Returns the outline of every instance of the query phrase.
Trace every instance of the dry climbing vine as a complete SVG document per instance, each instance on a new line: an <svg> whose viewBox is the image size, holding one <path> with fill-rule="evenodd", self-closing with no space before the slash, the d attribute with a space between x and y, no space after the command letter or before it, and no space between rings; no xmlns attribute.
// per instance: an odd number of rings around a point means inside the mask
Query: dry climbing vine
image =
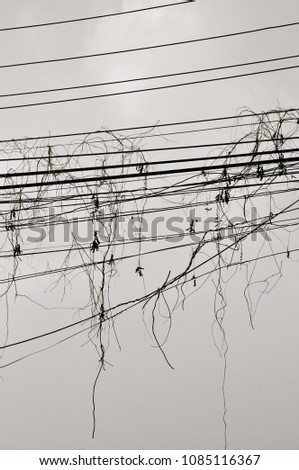
<svg viewBox="0 0 299 470"><path fill-rule="evenodd" d="M224 410L225 448L227 443L225 384L228 347L225 329L225 317L228 307L226 286L241 268L246 274L244 293L250 326L254 328L255 315L263 294L270 292L281 278L284 260L295 259L294 254L298 251L293 234L298 230L298 181L299 159L297 146L299 117L298 111L280 109L258 114L246 109L240 112L236 127L238 135L220 147L216 144L205 145L202 141L192 149L198 155L181 162L181 157L168 157L169 139L158 125L139 134L120 133L104 129L68 143L63 139L12 140L0 142L2 173L0 223L2 264L4 273L0 278L1 300L5 301L4 317L5 331L2 349L2 369L85 331L97 354L98 365L92 389L93 419L92 436L96 431L96 394L99 377L106 368L110 344L113 337L120 348L116 325L116 318L134 308L140 308L147 333L170 367L175 367L166 352L174 311L184 307L190 296L199 295L203 283L210 282L214 293L214 315L211 330L215 344L224 362L222 389ZM79 277L82 284L83 304L73 310L78 317L74 322L41 335L23 339L25 343L52 336L62 331L65 335L63 339L24 355L6 360L3 352L12 350L16 343L10 343L9 319L11 306L10 295L15 299L24 298L46 310L48 306L26 294L24 280L49 278L48 289L61 292L62 308L67 301L67 294ZM173 214L180 214L184 227L179 231L157 231L155 220L162 216L169 221ZM258 276L258 268L266 258L272 260L271 274ZM171 263L155 264L155 258L174 253ZM122 288L124 277L132 279L133 290ZM144 224L148 221L156 231L143 234ZM200 220L193 214L196 209L205 215ZM78 232L86 227L89 236L82 237ZM253 296L258 287L259 295L255 301Z"/></svg>

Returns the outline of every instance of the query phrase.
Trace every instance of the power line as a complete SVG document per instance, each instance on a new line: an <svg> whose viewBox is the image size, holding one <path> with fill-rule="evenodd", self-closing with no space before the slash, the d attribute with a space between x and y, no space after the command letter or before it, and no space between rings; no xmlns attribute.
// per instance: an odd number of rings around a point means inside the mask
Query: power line
<svg viewBox="0 0 299 470"><path fill-rule="evenodd" d="M96 95L63 99L46 101L38 102L27 103L5 106L1 106L0 110L15 109L49 105L82 101L126 95L131 95L131 94L147 92L170 89L195 85L233 79L259 75L263 74L290 70L299 68L299 64L296 65L253 72L213 78L188 82L179 83L148 88L139 89L106 93L100 95Z"/></svg>
<svg viewBox="0 0 299 470"><path fill-rule="evenodd" d="M109 260L104 260L100 261L93 261L89 263L84 263L79 265L64 267L66 268L56 268L51 270L43 271L16 276L9 279L5 279L0 280L0 284L8 282L23 280L27 280L32 278L46 276L54 273L61 272L66 272L82 268L107 264ZM150 254L154 254L194 246L199 244L199 240L174 246L166 247L161 248L144 252L114 258L114 262L122 261L137 258L141 256L146 256ZM253 227L258 227L267 223L262 217L256 220L261 222L254 224ZM290 224L290 226L295 226L299 224L298 220L295 217L290 219L285 219L288 221L296 220L295 224ZM214 232L224 230L230 227L230 224L226 227L222 227L218 229L214 229ZM276 230L282 227L271 227L263 230L268 231ZM215 240L211 239L211 240L204 241L204 245L209 244L214 242ZM243 228L252 228L252 223L248 223L248 226ZM220 239L231 238L227 236ZM14 257L13 254L7 257ZM247 236L246 232L243 237ZM203 233L202 231L197 233ZM177 234L176 237L180 237ZM1 258L5 258L2 255Z"/></svg>
<svg viewBox="0 0 299 470"><path fill-rule="evenodd" d="M181 185L181 183L194 178L196 176L189 176L182 180L175 183L172 183L167 186L159 186L152 189L160 189L163 188L162 191L165 191L177 186ZM136 191L141 191L144 195L144 191L148 188L142 187L136 188L117 190L113 190L113 194L121 194L125 193L132 194ZM21 193L24 195L33 194L39 199L42 195L41 190L27 190L24 194L23 190L19 192L16 197L20 196L20 200L16 200L15 203L18 204L22 201L21 197ZM75 195L80 197L78 190L86 189L90 190L92 189L84 184L77 184L72 186L76 192L72 195L68 195L67 198L71 198ZM98 195L100 186L102 187L102 183L98 185L96 181L93 188L93 189L89 194L90 197ZM47 193L52 192L57 193L57 189L53 187L46 187L45 190ZM164 176L152 177L151 181L162 180L165 185L165 180ZM102 195L111 195L111 190L109 185L106 186L108 190L100 193ZM3 193L1 196L2 198L6 196L10 198L10 199L15 196L15 194ZM129 184L137 182L134 178L131 180L127 180L125 187L128 188ZM153 190L150 188L147 190L151 191ZM88 195L86 192L82 194ZM73 180L67 180L70 182ZM3 202L0 200L0 204ZM26 202L26 200L23 201Z"/></svg>
<svg viewBox="0 0 299 470"><path fill-rule="evenodd" d="M201 182L185 183L180 182L164 187L156 187L144 194L143 191L139 189L131 190L115 191L114 194L118 193L120 194L127 193L132 197L126 198L122 198L121 203L135 202L141 199L150 199L158 197L170 197L185 194L183 195L199 194L199 188L201 194L205 191L220 191L228 189L222 176L219 179ZM86 193L79 195L70 195L58 198L47 198L42 201L40 197L28 199L12 200L6 201L2 199L0 202L2 204L25 204L38 202L51 203L67 201L79 199L85 205L80 207L86 209L91 205L94 207L92 200L87 206L84 202L85 197L91 197L92 193ZM277 181L273 179L270 181L264 181L262 186L289 184L293 184L298 183L298 179L294 179L294 175L298 175L298 171L289 172L288 169L287 175L293 179L289 180ZM230 186L230 190L242 189L252 187L261 186L261 183L247 184ZM239 174L239 180L244 179L249 180L249 177L256 179L257 177L256 173L246 174ZM107 205L119 202L117 198L113 201L109 200L109 202L105 200L105 204L101 203L101 209ZM276 179L279 175L267 175L271 169L265 169L264 174L264 179L272 176ZM14 207L15 212L19 212L30 209L30 207ZM105 196L106 192L97 194L98 198ZM141 191L141 195L133 196L133 193ZM76 203L68 205L78 207ZM215 186L221 182L223 186ZM10 209L5 214L11 214ZM38 205L39 209L45 206ZM20 219L17 219L19 228ZM205 188L212 185L215 187ZM63 207L67 206L64 203Z"/></svg>
<svg viewBox="0 0 299 470"><path fill-rule="evenodd" d="M263 165L268 164L282 164L292 162L299 162L299 157L291 157L286 159L282 158L274 160L264 160L244 162L220 164L209 166L204 166L176 169L171 169L139 173L108 175L104 175L88 178L84 177L78 178L72 178L67 180L45 181L46 180L36 182L19 184L9 184L0 186L0 190L15 189L30 187L35 187L70 184L73 185L79 182L86 182L105 181L121 179L140 178L162 175L171 175L192 172L201 172L209 170L213 170L242 167ZM277 153L286 153L298 151L299 147L295 149L287 149L283 151L278 150L255 152L255 155L261 155ZM249 152L246 156L253 156L253 152ZM92 169L102 169L102 167L95 167ZM38 172L32 172L32 176ZM244 155L246 154L239 154L239 156ZM10 178L13 174L9 174Z"/></svg>
<svg viewBox="0 0 299 470"><path fill-rule="evenodd" d="M81 334L88 330L90 330L90 326L89 326L80 330L76 333L71 335L48 347L39 351L37 351L0 366L0 369L7 367L16 363L33 355L53 347L67 340L72 338L77 335ZM285 256L288 252L286 250L278 252L272 253L249 259L246 259L242 261L238 261L230 263L227 268L244 265L248 263L255 262L259 260L271 258L277 256ZM4 350L6 348L13 347L36 340L54 334L60 330L54 330L53 332L49 332L38 336L39 337L30 337L20 341L13 343L3 345L0 349ZM199 275L194 275L194 278L197 280L205 276L207 276L222 268L216 266L211 270L203 273ZM190 282L194 282L193 278L179 282L174 286L169 287L165 290L169 290L177 286L178 287L186 284ZM88 318L80 320L77 325L82 324L87 321L94 319L94 316ZM289 253L294 253L299 251L299 247L294 249L288 249ZM137 305L138 300L140 303L140 299L136 299L133 307ZM66 327L78 326L73 324ZM127 310L129 307L126 309L124 309L122 313ZM141 298L141 302L146 299ZM100 324L100 322L97 322L96 326ZM66 329L64 326L62 332Z"/></svg>
<svg viewBox="0 0 299 470"><path fill-rule="evenodd" d="M82 22L94 20L114 17L137 13L145 12L159 9L164 8L176 6L186 4L186 0L175 3L158 5L144 8L140 9L129 10L127 11L110 13L78 18L64 20L60 20L49 22L32 24L15 26L7 27L0 28L0 32L4 32L21 30L53 26Z"/></svg>
<svg viewBox="0 0 299 470"><path fill-rule="evenodd" d="M72 323L48 332L41 334L12 343L9 343L3 346L0 346L0 350L9 349L7 348L13 347L39 339L64 331L75 326L78 326L85 322L89 320L94 320L95 316L93 315L89 317ZM269 221L265 221L253 227L253 229L237 238L236 241L225 247L220 250L220 254L224 253L235 246L241 241L248 237L251 234L256 232L265 225ZM215 255L210 256L207 260L203 261L195 267L187 269L186 274L193 272L197 269L201 267L209 262L219 255L218 251ZM132 300L134 301L125 302L126 309L130 307L127 305L131 302L132 306L138 302L152 297L157 291L155 290L139 299ZM168 282L166 286L166 291L176 286L175 281L180 279L181 276L175 276L172 280ZM125 305L121 303L116 306L109 308L106 313L110 312L118 307L118 308ZM272 215L271 221L272 220L285 211L283 209L277 213ZM286 207L287 209L298 203L298 200ZM120 312L118 312L108 319L114 318L120 314ZM67 268L61 268L60 271L65 271L71 268L69 267ZM24 276L19 276L18 279L24 279ZM91 263L93 266L98 263ZM285 254L285 250L281 253ZM43 272L44 276L47 272ZM13 277L10 281L14 281ZM273 256L273 252L271 255Z"/></svg>
<svg viewBox="0 0 299 470"><path fill-rule="evenodd" d="M106 56L120 54L144 51L158 49L175 46L191 44L208 41L222 39L261 32L289 27L297 26L299 25L299 21L295 22L257 28L212 36L198 38L155 45L145 46L111 51L107 51L98 53L64 57L50 59L8 64L1 64L0 69L20 67L38 65L52 63L62 62L93 58Z"/></svg>
<svg viewBox="0 0 299 470"><path fill-rule="evenodd" d="M224 126L218 126L203 128L188 129L180 131L166 132L167 133L160 132L157 134L142 135L143 140L164 137L174 135L185 135L193 133L199 133L217 130L230 129L236 129L241 127L251 126L258 123L252 123L248 123L236 124ZM66 144L62 143L52 143L54 144L42 145L37 145L33 148L38 149L49 149L49 145L52 149L60 147L66 147ZM115 138L108 139L102 139L101 142L103 143L112 142L116 143L117 139ZM8 159L0 159L3 161L10 161L25 160L20 158L12 159L6 158ZM277 119L272 120L268 120L267 123L272 124L281 122ZM33 159L37 159L41 157L27 157L28 160ZM138 137L138 134L134 136L130 136L129 138ZM122 137L123 141L127 140L127 137ZM71 142L69 146L78 144ZM292 121L289 119L285 121ZM22 150L18 149L20 152Z"/></svg>
<svg viewBox="0 0 299 470"><path fill-rule="evenodd" d="M114 194L122 194L127 193L132 195L131 201L136 201L140 199L162 196L167 197L174 195L180 191L166 192L173 188L188 187L193 187L208 186L217 184L220 182L225 182L223 175L219 175L219 173L215 173L219 178L208 181L200 182L195 182L187 184L185 182L196 177L196 174L188 177L181 181L166 186L156 187L151 189L143 188L116 190L113 191ZM79 198L97 196L104 196L111 193L111 191L107 192L100 192L95 188L93 192L80 194L78 193L64 197L56 198L56 202L73 199L74 197ZM79 179L71 179L69 180L63 180L62 184L73 183L73 189L86 189L86 185L81 185L75 184ZM232 175L237 177L237 180L241 178L242 179L247 180L251 177L256 179L258 177L256 172L252 173L253 174L242 173L238 176L237 174ZM21 198L14 201L10 199L9 201L1 200L0 203L6 204L13 202L16 204L31 202L33 198L26 200ZM35 200L39 201L41 196L38 191L28 191L24 194L36 194L37 199ZM164 172L160 172L162 176L152 178L155 180L160 179L164 179ZM131 180L126 180L126 188L129 183L134 183L134 178ZM46 191L57 191L57 189L47 187ZM140 192L143 194L139 196L133 196L134 192ZM7 196L12 197L12 194L2 194L2 197ZM297 174L297 172L290 173L289 168L287 175ZM16 186L21 186L20 190L27 185L25 184ZM90 178L83 178L85 182L90 180ZM264 169L265 177L268 171L269 170ZM271 182L269 183L264 182L263 185L268 184L275 184ZM253 185L247 185L237 187L248 187ZM125 199L124 202L127 202L131 199ZM131 176L129 175L124 175L124 178ZM62 183L60 181L56 181L56 184ZM52 197L51 199L55 202L55 198ZM161 192L154 192L154 190L158 190ZM273 175L275 178L280 175ZM235 187L230 187L230 189L235 189ZM147 194L143 193L147 189ZM2 187L6 189L7 185ZM16 189L15 186L10 189ZM212 191L211 187L208 191ZM256 163L258 167L258 160ZM54 181L52 185L55 185Z"/></svg>
<svg viewBox="0 0 299 470"><path fill-rule="evenodd" d="M60 138L75 137L85 136L89 135L106 134L121 132L133 131L160 128L193 124L206 123L221 121L241 119L252 117L257 117L273 115L281 113L287 114L293 112L298 112L299 108L293 108L261 112L257 113L249 112L232 115L217 117L197 119L181 121L176 121L165 123L152 123L148 125L125 127L118 127L111 129L103 129L81 132L66 133L60 134L36 136L29 136L20 138L2 139L1 138L0 143L10 143L28 141L48 140ZM297 117L290 117L289 120L297 120ZM232 125L231 127L236 127Z"/></svg>
<svg viewBox="0 0 299 470"><path fill-rule="evenodd" d="M38 353L42 352L60 344L78 335L90 330L90 326L89 326L82 329L75 333L70 335L55 343L41 350L36 351L32 353L22 356L15 360L7 363L0 367L1 368L5 368L16 363L21 361ZM279 252L271 253L267 255L263 255L258 258L253 258L235 262L231 263L227 266L229 268L244 265L248 263L255 262L258 260L271 258L272 257L286 255L286 250ZM203 273L199 275L193 275L196 280L209 275L222 268L214 267L214 269ZM177 287L184 285L191 282L195 282L193 278L189 279L186 279L183 281L176 284ZM33 341L34 337L28 338L12 346L16 346L25 342ZM288 252L291 253L298 252L299 248L295 249L289 249ZM166 289L168 290L176 286L173 286ZM95 326L100 324L98 321ZM127 310L128 309L124 309L122 313ZM140 301L144 300L142 297ZM133 307L137 305L136 302ZM82 320L82 324L85 320ZM3 350L5 347L3 345Z"/></svg>
<svg viewBox="0 0 299 470"><path fill-rule="evenodd" d="M163 292L164 292L177 287L177 282L181 279L183 275L187 275L206 264L220 255L229 250L234 248L239 242L244 240L250 235L260 230L270 220L266 220L266 221L256 226L251 230L247 233L242 235L238 238L231 244L220 250L217 250L217 253L208 258L207 260L203 261L194 267L192 267L192 258L187 267L183 273L178 275L174 277L163 285ZM123 307L123 310L114 314L109 317L109 320L114 319L129 308L133 307L145 300L150 300L158 292L155 290L150 293L146 294L142 297L131 301L126 301L119 304L106 310L106 313L110 313L117 308ZM283 212L285 210L282 210L277 213L271 215L271 221ZM290 204L286 209L298 203L298 200ZM34 338L30 338L24 341L32 341ZM51 333L47 332L46 336Z"/></svg>
<svg viewBox="0 0 299 470"><path fill-rule="evenodd" d="M32 273L17 276L7 279L0 279L0 285L8 282L20 280L25 280L30 279L36 277L40 277L49 275L54 273L65 272L77 269L106 264L109 262L107 261L93 261L89 263L84 263L79 265L64 267L66 268L58 268L50 270ZM166 247L146 252L123 256L118 258L113 259L115 262L124 260L133 259L140 256L140 255L144 256L149 254L160 253L160 252L172 250L180 248L184 248L190 246L198 245L198 241L195 242L191 242L183 244L176 246Z"/></svg>
<svg viewBox="0 0 299 470"><path fill-rule="evenodd" d="M0 367L0 369L7 367L40 352L44 351L57 345L80 334L81 334L90 329L90 326L82 329L76 333L72 334L48 347L40 351L36 351L32 353L7 363ZM255 262L259 260L271 258L275 256L285 256L287 252L285 250L260 256L257 258L246 259L242 261L236 261L228 265L227 268L231 268L237 266L246 265L244 264ZM41 339L46 336L48 336L52 333L50 332L44 334L37 337L30 337L20 341L2 346L2 350L8 347L16 346L33 341L37 339ZM203 273L199 275L194 275L194 278L197 280L205 276L207 276L222 268L216 266L211 270ZM192 278L177 283L176 286L179 287L195 280ZM299 251L299 248L288 249L288 253L294 253ZM82 320L77 324L81 324L89 320L94 319L94 317L90 317ZM132 307L136 306L138 301L140 302L140 299L136 299L135 304L128 308L123 310L122 313ZM174 286L165 289L168 290L175 287ZM95 326L101 324L98 321ZM55 334L57 330L53 330L53 334ZM145 300L142 296L141 301ZM72 324L71 326L77 326Z"/></svg>
<svg viewBox="0 0 299 470"><path fill-rule="evenodd" d="M173 239L178 239L182 240L193 236L203 235L207 232L204 229L192 232L188 231L177 233L170 235L166 234L149 237L144 237L140 239L137 236L135 239L125 238L122 237L122 241L108 243L100 243L100 248L106 248L108 247L113 248L117 246L151 243L152 242L161 241L165 241ZM27 256L63 253L68 252L90 251L91 243L86 244L88 245L73 246L66 248L56 248L49 250L22 251L18 256L20 257ZM298 217L289 218L276 221L277 227L270 227L266 230L271 231L281 228L280 223L285 228L299 225ZM264 220L264 217L260 217L246 222L245 218L243 223L239 222L236 227L238 230L246 228L260 221ZM168 249L164 247L158 250L154 250L149 252L128 255L128 259L162 251L167 251ZM210 230L211 234L219 232L223 232L227 230L231 230L231 224L227 224L229 225L216 227ZM10 251L1 251L0 259L7 259L15 257L14 256L12 248ZM189 243L178 245L177 248L180 248L192 245L190 242ZM114 258L115 262L127 259L125 255L124 257ZM293 209L284 213L286 213L294 211L299 209ZM177 247L173 247L169 249L174 249ZM289 224L285 225L287 221Z"/></svg>
<svg viewBox="0 0 299 470"><path fill-rule="evenodd" d="M296 55L284 56L248 62L213 67L195 70L162 74L119 80L110 81L99 83L87 84L71 86L40 90L33 90L29 91L0 94L0 98L6 98L11 97L24 96L47 93L75 90L105 86L129 83L141 81L158 79L189 75L193 74L217 71L228 69L262 64L299 58L299 54Z"/></svg>
<svg viewBox="0 0 299 470"><path fill-rule="evenodd" d="M82 153L78 154L74 153L59 154L44 155L31 157L29 156L0 158L0 162L9 162L18 161L27 162L32 160L36 160L40 161L44 160L53 163L53 160L66 158L66 159L86 157L94 157L116 155L142 154L146 153L171 151L180 150L187 150L204 148L223 147L234 146L235 149L238 145L256 144L256 140L240 140L236 142L224 142L199 144L180 146L126 149L111 151L95 151L91 153ZM138 161L128 164L126 163L114 165L103 165L103 169L134 167L135 165L142 166L160 164L161 161ZM214 160L234 157L236 155L227 153L229 154L209 157L199 157L195 160ZM51 168L38 173L40 174L57 173L72 171L71 169L59 169ZM259 144L268 143L281 142L281 137L271 137L273 138L259 140ZM14 172L12 173L0 174L0 177L18 176L20 175L24 176L32 174L29 172L24 173ZM299 136L291 136L287 137L282 137L284 144L288 141L298 140ZM87 167L80 167L73 171L82 171ZM181 159L180 162L193 161L186 159ZM176 161L172 160L166 160L170 163ZM92 169L96 169L100 167L93 166ZM244 156L248 156L246 153Z"/></svg>
<svg viewBox="0 0 299 470"><path fill-rule="evenodd" d="M257 151L252 151L244 153L234 154L229 154L214 156L197 157L187 158L149 161L145 161L130 163L123 163L104 165L99 165L71 168L50 169L37 171L31 171L0 173L0 178L7 178L28 176L53 175L59 174L100 170L119 169L139 167L140 171L139 176L141 177L148 174L148 172L142 169L151 166L192 162L221 160L226 159L241 157L290 153L297 151L299 148L277 149L275 148L271 150ZM142 150L148 152L189 149L210 147L217 144L198 144L200 145L181 146L175 147L147 149ZM117 151L113 152L103 152L91 154L75 155L71 155L67 157L95 156L100 155L107 156L115 154L121 154L126 152ZM239 143L242 144L254 143L254 141L245 141ZM272 142L273 139L266 139L260 142ZM298 137L291 137L285 140L294 139L299 139L299 135ZM130 151L127 153L139 153L135 150L134 151ZM22 161L26 161L29 159L22 159ZM232 143L224 144L221 145L229 145ZM225 162L223 165L227 165Z"/></svg>
<svg viewBox="0 0 299 470"><path fill-rule="evenodd" d="M77 199L88 197L92 197L95 193L94 192L90 193L74 194L70 194L63 196L51 196L43 198L39 193L36 198L25 198L11 199L11 195L8 195L9 199L7 202L3 197L4 193L0 200L0 204L5 204L9 203L14 204L25 204L29 202L36 201L47 203L67 201ZM197 185L198 183L181 183L176 183L166 186L158 186L151 188L147 188L147 197L152 197L152 193L160 195L162 192L170 190L174 188L189 188ZM131 196L136 193L140 193L144 194L144 188L136 188L134 189L113 190L113 194L117 196L125 194L129 194ZM100 193L96 193L98 197L104 197L108 195L111 195L111 191L101 191ZM37 194L37 191L28 191L22 196L29 194ZM81 189L83 188L86 189L85 185L79 185L75 187ZM173 194L167 192L162 194ZM160 193L155 193L156 189Z"/></svg>
<svg viewBox="0 0 299 470"><path fill-rule="evenodd" d="M40 227L44 227L46 223L48 227L69 224L73 222L79 223L96 221L93 216L78 217L73 219L60 219L60 216L64 216L73 212L73 210L63 212L50 215L46 218L45 216L37 217L34 224L31 218L29 226L27 218L18 218L13 224L14 228L19 230ZM141 210L118 212L117 217L142 216L159 212L169 212L180 209L192 208L206 206L206 202L201 201L178 205L174 205L166 207L156 208L155 207L140 211ZM278 194L283 194L298 191L298 188L288 188L271 191L271 195ZM298 183L298 179L290 181L273 181L269 183L271 186L279 184L281 187L283 184ZM163 240L169 238L165 235L157 237L143 237L141 241L146 242L161 239ZM261 184L248 184L235 186L230 189L234 190L258 186L260 188ZM115 213L106 213L100 217L100 221L110 220L115 218ZM226 189L226 186L209 188L209 192L215 191L219 192ZM270 194L269 190L264 192L254 194L254 197L264 197ZM243 200L245 196L241 195L239 196L231 196L229 201ZM125 239L122 237L121 243L110 243L115 246L129 243L130 239ZM179 195L185 195L197 194L196 190L179 193ZM215 198L209 202L210 206L218 203ZM169 237L179 238L184 235L180 233ZM77 248L67 248L59 251L72 251ZM82 206L81 211L87 211L90 207ZM7 221L3 221L1 225L5 227ZM101 244L102 248L111 245ZM11 250L6 252L2 250L2 253L11 253ZM7 231L6 228L0 231L2 233ZM20 212L25 209L14 209ZM36 251L32 254L45 252ZM203 233L198 231L193 234ZM22 250L22 255L27 253ZM53 251L47 251L48 254ZM133 198L130 202L134 202ZM76 204L72 205L76 208ZM134 242L139 239L137 237ZM11 213L8 210L7 214ZM5 256L0 255L0 258Z"/></svg>

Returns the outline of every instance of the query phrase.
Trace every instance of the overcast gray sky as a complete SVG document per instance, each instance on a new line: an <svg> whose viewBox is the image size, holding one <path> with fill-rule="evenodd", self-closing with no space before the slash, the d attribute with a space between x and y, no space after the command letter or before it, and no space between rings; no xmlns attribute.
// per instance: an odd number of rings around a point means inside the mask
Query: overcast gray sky
<svg viewBox="0 0 299 470"><path fill-rule="evenodd" d="M83 334L54 348L2 370L0 410L0 447L6 449L223 449L223 401L222 392L223 364L211 335L214 293L212 283L208 283L184 305L174 312L172 329L165 349L174 369L170 369L145 332L141 309L134 309L118 319L117 330L122 349L119 353L114 338L107 359L111 364L100 379L97 394L97 431L95 440L91 440L91 392L97 366L97 355ZM229 346L226 382L228 448L239 449L299 449L298 414L299 410L298 339L298 265L290 262L284 264L283 276L274 290L263 298L255 318L255 329L250 328L244 297L245 275L242 270L227 288L228 305L225 326ZM0 111L0 139L34 135L90 131L105 126L110 128L233 115L244 105L257 112L278 107L296 107L298 103L298 74L296 70L167 90L42 107ZM1 33L0 64L19 62L129 48L215 35L295 21L299 18L299 6L297 0L250 0L198 0L194 3L143 13L56 27ZM1 70L1 93L67 86L218 66L298 53L298 27L197 44L73 62ZM35 0L1 0L0 5L1 27L93 15L160 4L157 0L123 0L97 1ZM79 281L75 280L62 305L66 310L46 311L23 298L10 297L10 341L22 339L77 320L74 309L80 305L85 292ZM39 280L22 284L19 291L51 307L60 303L60 295L45 289L51 282ZM163 260L157 255L146 261L149 274L148 286L155 285L155 275L165 279L164 266L183 262L168 254ZM129 288L141 296L143 286L133 277L119 281L116 300ZM209 136L195 135L172 139L171 145L208 142ZM26 102L26 98L1 100L1 105ZM230 130L216 134L218 139L232 139ZM134 271L135 263L129 263L122 273L127 269ZM267 274L277 268L268 262ZM19 350L21 354L33 351L33 347ZM6 304L2 298L0 311L5 312Z"/></svg>

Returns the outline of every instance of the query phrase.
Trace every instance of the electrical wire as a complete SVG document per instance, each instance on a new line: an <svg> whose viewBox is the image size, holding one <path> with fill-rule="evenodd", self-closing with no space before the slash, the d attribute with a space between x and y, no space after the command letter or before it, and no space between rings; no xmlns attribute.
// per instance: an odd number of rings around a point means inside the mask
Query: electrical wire
<svg viewBox="0 0 299 470"><path fill-rule="evenodd" d="M114 150L100 151L95 151L91 153L81 153L79 154L73 153L44 155L31 157L29 156L4 158L0 158L0 162L9 162L18 161L27 162L33 160L41 161L45 160L53 165L53 161L64 158L69 159L73 158L92 157L119 155L142 154L147 153L197 149L203 148L224 147L234 146L234 150L239 145L255 144L256 140L244 140L246 139L235 142L222 142L166 147L161 147L143 148ZM159 164L162 164L162 161L137 161L129 164L125 163L116 165L107 165L103 163L102 169L122 168L138 166L143 167ZM248 154L241 154L233 155L229 152L225 155L199 157L195 159L188 160L188 158L177 160L179 162L214 160L229 158L233 158L236 156L248 156ZM52 172L57 174L65 172L76 171L87 169L98 169L100 166L82 167L74 169L53 168L42 171L31 173L34 174L47 174ZM267 143L278 142L278 143L298 140L299 136L292 136L286 137L282 136L263 139L258 140L260 144ZM4 174L0 174L0 177L23 176L31 175L30 172L21 173L15 172ZM175 163L175 160L170 159L164 162ZM262 153L255 152L255 156ZM293 149L284 149L289 152ZM280 151L285 151L282 147Z"/></svg>
<svg viewBox="0 0 299 470"><path fill-rule="evenodd" d="M211 166L204 166L185 168L154 171L149 171L138 173L107 175L101 175L89 178L84 177L78 178L73 178L66 180L46 181L46 180L29 183L28 182L21 184L9 184L0 186L0 190L6 189L15 189L29 187L34 187L55 185L74 184L78 182L84 182L105 181L121 179L149 177L159 175L166 175L179 174L189 172L199 172L218 169L223 169L271 164L280 164L299 161L299 157L291 157L286 159L282 158L274 160L264 160L244 162L219 164ZM279 153L277 154L294 152L299 150L297 147L296 149L292 149L265 151L256 152L255 155L261 155ZM253 152L247 152L249 153L240 154L237 156L251 156ZM103 167L88 167L93 170L98 169L103 170ZM38 172L31 172L30 175L38 175ZM10 178L15 175L11 174L5 175L5 179L9 175ZM76 169L70 170L75 172Z"/></svg>
<svg viewBox="0 0 299 470"><path fill-rule="evenodd" d="M6 349L30 342L64 331L75 326L78 326L85 322L89 320L93 320L95 318L93 314L92 316L72 323L48 332L27 338L26 339L7 344L3 346L0 346L0 350ZM246 238L251 234L259 230L262 226L266 224L266 221L256 226L247 233L237 238L237 240L219 251L221 254L230 249L236 245L242 240ZM186 275L211 261L217 256L219 256L218 250L216 255L210 256L207 260L203 261L198 265L194 267L187 270ZM176 279L179 280L178 275L169 282L166 288L167 290L172 287ZM156 290L150 293L145 295L141 299L149 298L156 293ZM122 304L118 304L118 305L114 307L110 307L106 313L110 313L111 311L122 306ZM272 215L272 219L283 213L283 209L277 213ZM126 303L127 305L130 304L134 305L140 299L134 300ZM298 203L298 200L287 206L286 210ZM121 313L117 313L108 319L114 318ZM63 268L64 271L70 268ZM92 265L96 265L93 262ZM42 272L45 274L47 272ZM12 277L12 281L14 280Z"/></svg>
<svg viewBox="0 0 299 470"><path fill-rule="evenodd" d="M18 138L4 139L0 139L0 143L10 143L28 141L50 140L52 139L74 137L78 137L91 135L120 133L129 131L146 130L155 129L156 127L161 128L173 126L179 126L192 124L207 123L218 121L234 120L255 117L268 116L278 114L278 112L287 113L298 112L299 108L295 107L292 108L261 112L257 113L251 112L246 112L238 114L225 116L180 121L176 121L165 123L158 122L154 124L152 123L147 125L128 127L118 127L110 129L102 129L82 132L78 132L58 134L37 136L29 136ZM298 117L290 117L291 120L298 120Z"/></svg>
<svg viewBox="0 0 299 470"><path fill-rule="evenodd" d="M53 63L72 61L114 55L158 49L170 47L197 43L240 36L245 35L285 28L297 26L299 25L299 21L287 23L245 30L222 34L218 35L185 40L160 44L125 49L89 54L48 59L17 63L5 64L0 64L0 69L12 68L30 66Z"/></svg>
<svg viewBox="0 0 299 470"><path fill-rule="evenodd" d="M115 17L120 16L131 14L146 12L163 8L171 7L185 4L188 2L185 0L179 2L154 6L131 10L119 12L110 13L78 18L64 20L60 20L49 22L32 24L4 27L0 28L0 33L3 32L16 31L28 29L61 25L76 23L107 18Z"/></svg>
<svg viewBox="0 0 299 470"><path fill-rule="evenodd" d="M258 71L226 76L194 81L171 84L132 90L120 91L105 93L99 95L95 95L69 98L27 103L4 106L0 106L0 110L16 109L51 105L58 104L82 101L105 98L148 92L166 90L176 88L216 82L227 80L242 78L277 72L293 70L299 68L299 64L297 65L289 66Z"/></svg>
<svg viewBox="0 0 299 470"><path fill-rule="evenodd" d="M153 80L160 79L177 77L195 74L218 71L223 70L241 67L264 64L274 62L294 59L299 57L299 53L295 55L291 55L272 58L226 65L199 69L195 70L162 74L119 80L110 81L98 83L69 86L39 90L34 90L1 94L0 93L0 98L16 97L40 94L84 89L111 85L115 85L138 82L139 81Z"/></svg>

